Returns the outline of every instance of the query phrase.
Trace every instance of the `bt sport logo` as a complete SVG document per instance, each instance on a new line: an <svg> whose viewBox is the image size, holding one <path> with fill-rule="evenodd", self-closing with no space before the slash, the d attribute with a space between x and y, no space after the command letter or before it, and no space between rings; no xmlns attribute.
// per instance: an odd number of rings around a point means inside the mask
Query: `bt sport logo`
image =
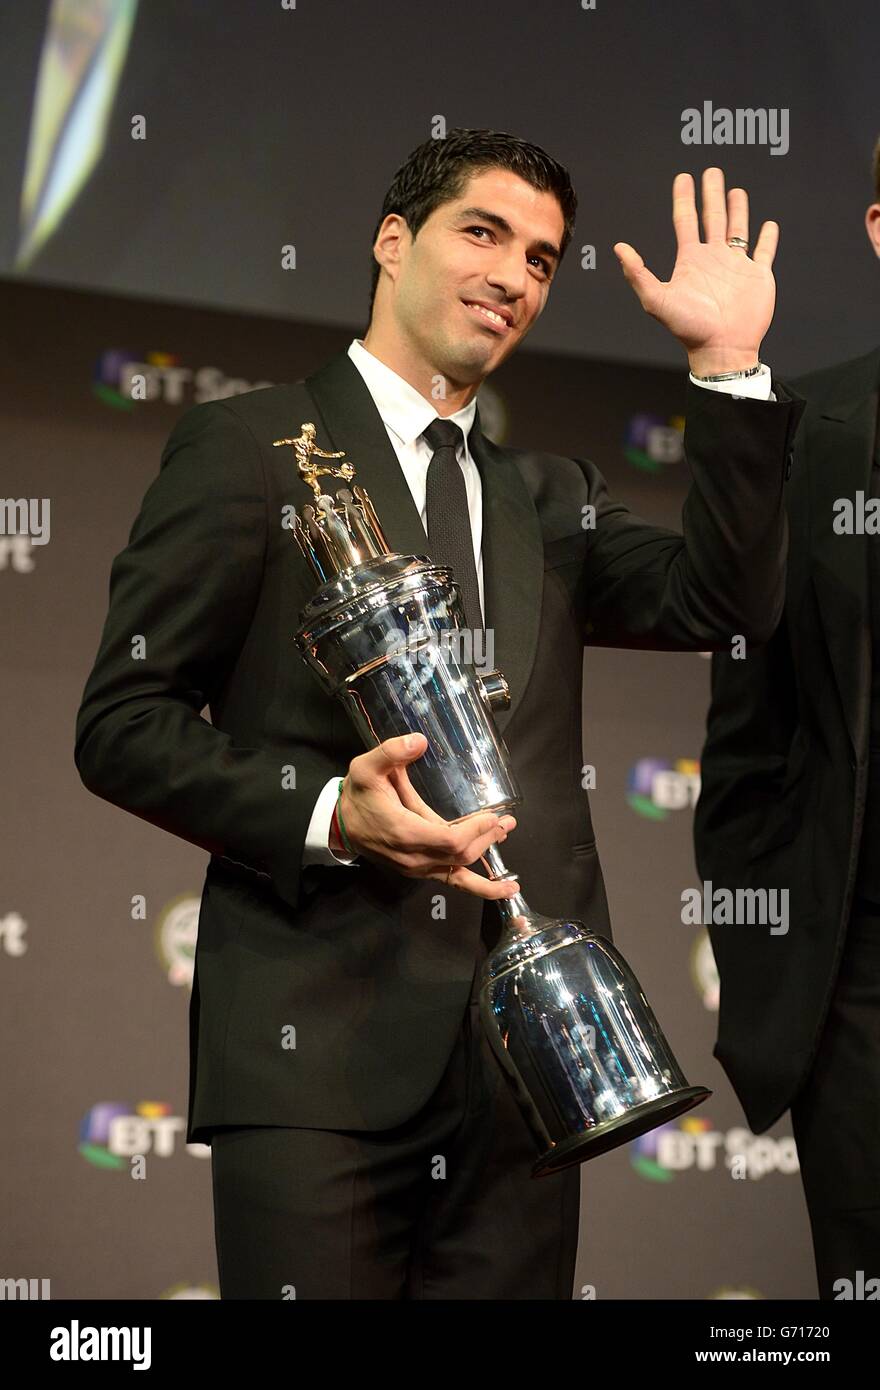
<svg viewBox="0 0 880 1390"><path fill-rule="evenodd" d="M643 817L657 821L666 820L671 812L695 807L700 791L700 765L697 759L680 758L672 762L660 758L647 757L638 760L631 769L627 781L627 801L630 807Z"/></svg>
<svg viewBox="0 0 880 1390"><path fill-rule="evenodd" d="M156 350L143 351L112 348L102 353L95 365L93 380L93 392L100 401L116 409L131 410L139 403L160 403L173 406L217 400L274 385L271 381L253 381L227 376L221 369L210 366L194 368L183 365L178 355Z"/></svg>
<svg viewBox="0 0 880 1390"><path fill-rule="evenodd" d="M624 455L627 461L644 472L659 473L667 466L681 463L684 457L683 446L684 416L670 416L665 422L659 415L641 413L634 416L628 421L624 441Z"/></svg>
<svg viewBox="0 0 880 1390"><path fill-rule="evenodd" d="M131 1158L140 1155L152 1154L160 1158L172 1157L176 1151L178 1136L186 1131L186 1120L181 1116L175 1115L169 1102L142 1101L133 1106L119 1102L100 1102L90 1108L80 1126L78 1151L92 1166L115 1170L129 1169ZM185 1148L195 1157L210 1157L210 1146L198 1143L186 1143Z"/></svg>

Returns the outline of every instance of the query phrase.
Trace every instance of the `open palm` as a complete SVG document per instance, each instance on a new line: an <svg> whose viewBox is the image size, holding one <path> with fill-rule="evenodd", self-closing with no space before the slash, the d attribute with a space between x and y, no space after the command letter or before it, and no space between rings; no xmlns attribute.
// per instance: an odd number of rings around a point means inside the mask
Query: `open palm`
<svg viewBox="0 0 880 1390"><path fill-rule="evenodd" d="M745 189L731 189L725 199L724 174L719 168L705 169L702 180L702 217L705 240L701 242L692 175L680 172L673 182L673 220L677 241L677 256L670 280L665 283L652 274L635 248L620 241L614 248L625 274L645 310L662 323L686 346L693 369L736 369L754 364L774 311L775 289L772 265L778 243L779 227L774 221L764 223L751 257L746 249L728 245L729 238L740 238L748 244L749 204Z"/></svg>

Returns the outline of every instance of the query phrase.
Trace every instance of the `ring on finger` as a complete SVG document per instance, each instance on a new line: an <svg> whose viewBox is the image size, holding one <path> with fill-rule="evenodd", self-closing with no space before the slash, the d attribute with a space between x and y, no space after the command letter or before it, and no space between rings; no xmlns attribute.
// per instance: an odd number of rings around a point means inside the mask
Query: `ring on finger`
<svg viewBox="0 0 880 1390"><path fill-rule="evenodd" d="M729 238L727 242L728 246L737 249L742 249L748 252L749 246L748 241L743 238L734 236Z"/></svg>

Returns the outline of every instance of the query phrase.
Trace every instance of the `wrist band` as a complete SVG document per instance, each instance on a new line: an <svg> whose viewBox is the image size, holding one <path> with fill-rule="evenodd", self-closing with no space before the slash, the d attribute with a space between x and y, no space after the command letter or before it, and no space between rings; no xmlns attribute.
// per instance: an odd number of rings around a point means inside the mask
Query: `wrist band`
<svg viewBox="0 0 880 1390"><path fill-rule="evenodd" d="M718 382L753 377L763 370L763 364L759 361L753 368L706 376L695 376L695 380L702 382Z"/></svg>
<svg viewBox="0 0 880 1390"><path fill-rule="evenodd" d="M355 852L347 836L341 811L341 794L344 783L344 778L339 780L337 801L334 812L337 822L341 839L343 844L349 855L355 856Z"/></svg>
<svg viewBox="0 0 880 1390"><path fill-rule="evenodd" d="M341 834L338 820L336 804L335 803L331 817L331 839L338 843L341 842Z"/></svg>

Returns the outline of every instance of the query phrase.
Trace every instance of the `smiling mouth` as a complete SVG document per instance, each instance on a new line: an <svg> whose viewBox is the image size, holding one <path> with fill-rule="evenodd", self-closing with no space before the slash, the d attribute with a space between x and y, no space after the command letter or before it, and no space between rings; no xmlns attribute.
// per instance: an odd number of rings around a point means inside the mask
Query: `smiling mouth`
<svg viewBox="0 0 880 1390"><path fill-rule="evenodd" d="M500 313L495 313L473 302L463 301L464 305L488 327L499 334L505 334L510 331L511 326Z"/></svg>

